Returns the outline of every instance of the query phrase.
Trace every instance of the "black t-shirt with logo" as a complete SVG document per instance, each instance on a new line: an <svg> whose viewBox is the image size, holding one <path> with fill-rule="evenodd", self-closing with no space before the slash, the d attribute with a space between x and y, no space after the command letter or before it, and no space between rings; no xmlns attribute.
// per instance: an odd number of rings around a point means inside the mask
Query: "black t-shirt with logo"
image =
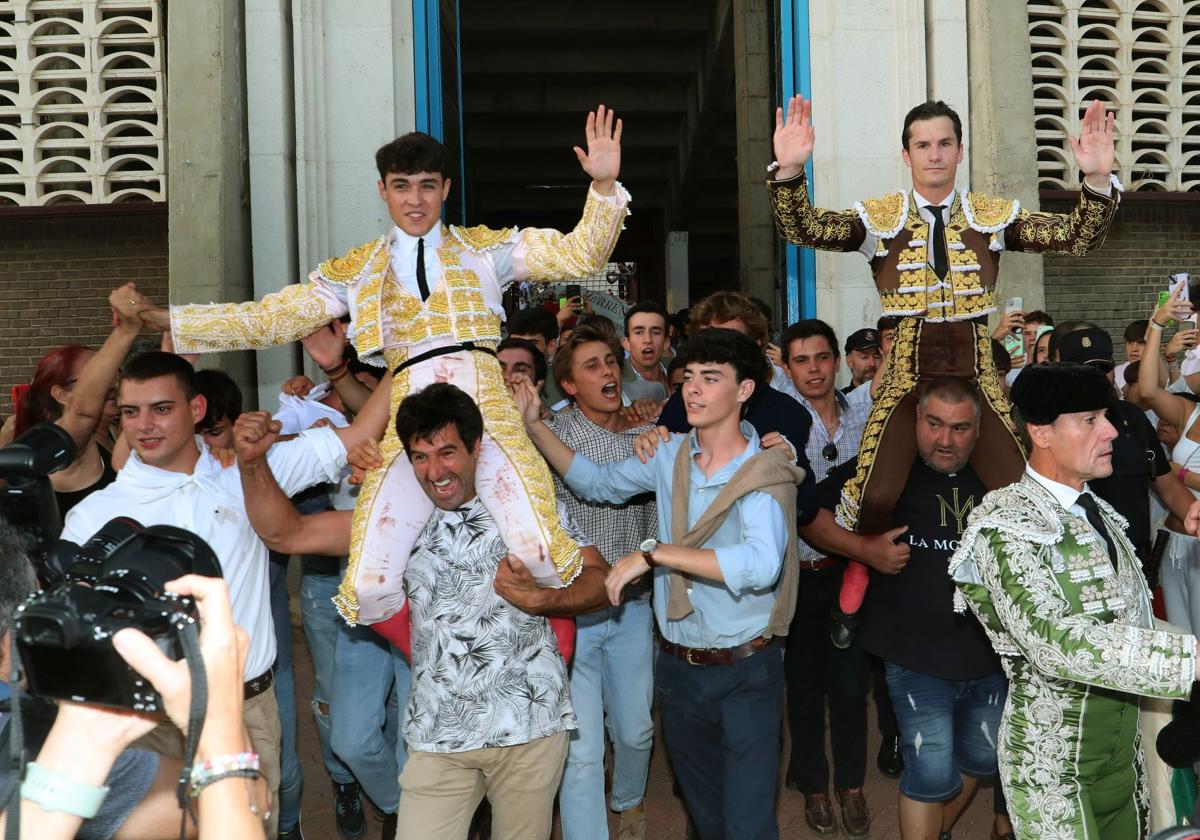
<svg viewBox="0 0 1200 840"><path fill-rule="evenodd" d="M968 516L987 491L970 466L953 475L942 475L917 458L892 514L892 527L907 525L910 529L899 538L911 545L910 562L897 575L885 575L872 570L866 599L860 613L858 637L865 649L886 661L914 671L949 680L966 680L984 677L1002 668L981 626L971 613L953 612L954 584L948 573L949 557L957 547ZM856 459L836 467L818 487L818 497L823 507L835 508L842 487L856 469Z"/></svg>

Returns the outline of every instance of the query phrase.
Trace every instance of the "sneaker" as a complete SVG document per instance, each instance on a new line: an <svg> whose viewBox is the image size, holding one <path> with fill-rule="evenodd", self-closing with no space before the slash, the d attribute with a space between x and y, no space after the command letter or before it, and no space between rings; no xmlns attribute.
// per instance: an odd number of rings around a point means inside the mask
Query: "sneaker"
<svg viewBox="0 0 1200 840"><path fill-rule="evenodd" d="M816 833L823 835L835 834L837 830L837 824L828 793L805 794L805 820L809 828Z"/></svg>
<svg viewBox="0 0 1200 840"><path fill-rule="evenodd" d="M357 782L343 783L332 782L333 790L336 826L340 836L346 840L357 840L365 834L367 828L360 787Z"/></svg>
<svg viewBox="0 0 1200 840"><path fill-rule="evenodd" d="M287 830L280 830L277 836L279 840L304 840L301 824L302 823L298 822L295 826Z"/></svg>
<svg viewBox="0 0 1200 840"><path fill-rule="evenodd" d="M646 819L644 803L620 812L620 819L617 840L646 840Z"/></svg>
<svg viewBox="0 0 1200 840"><path fill-rule="evenodd" d="M848 840L868 840L871 820L871 815L861 788L855 789L839 789L835 792L840 805L842 828Z"/></svg>

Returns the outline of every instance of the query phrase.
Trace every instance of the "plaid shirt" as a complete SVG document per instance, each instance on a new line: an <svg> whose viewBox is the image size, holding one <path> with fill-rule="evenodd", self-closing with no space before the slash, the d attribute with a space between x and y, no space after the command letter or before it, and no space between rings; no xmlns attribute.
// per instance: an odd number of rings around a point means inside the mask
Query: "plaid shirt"
<svg viewBox="0 0 1200 840"><path fill-rule="evenodd" d="M657 512L653 494L643 494L623 504L600 503L585 501L574 495L555 473L554 480L557 498L565 506L576 525L597 548L610 566L623 557L638 550L641 542L657 535ZM650 424L635 427L622 432L613 432L591 422L577 406L573 404L547 422L551 430L572 450L599 464L622 460L635 456L634 444L640 434L650 428ZM651 589L650 575L646 575L625 587L622 600L643 600L649 597Z"/></svg>
<svg viewBox="0 0 1200 840"><path fill-rule="evenodd" d="M805 449L816 482L821 483L833 468L857 457L866 422L872 406L872 402L850 402L836 387L833 392L840 416L839 427L831 439L817 412L809 401L801 396L798 401L809 411L813 421L812 428ZM824 557L825 553L817 550L801 540L797 549L800 561L809 561ZM825 458L824 449L832 443L837 453L833 458ZM870 389L869 382L859 387Z"/></svg>

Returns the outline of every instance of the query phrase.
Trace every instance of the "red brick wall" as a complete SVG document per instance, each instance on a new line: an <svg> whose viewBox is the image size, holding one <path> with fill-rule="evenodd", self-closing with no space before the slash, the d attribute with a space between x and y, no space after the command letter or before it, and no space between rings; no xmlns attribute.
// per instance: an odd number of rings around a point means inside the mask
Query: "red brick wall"
<svg viewBox="0 0 1200 840"><path fill-rule="evenodd" d="M1130 321L1148 317L1159 291L1166 289L1168 274L1185 271L1200 279L1200 202L1156 202L1138 198L1125 200L1118 212L1116 223L1100 249L1085 257L1047 256L1044 260L1046 311L1057 320L1090 319L1111 333L1118 362L1124 360L1122 332ZM1042 201L1043 209L1056 212L1069 212L1074 202Z"/></svg>
<svg viewBox="0 0 1200 840"><path fill-rule="evenodd" d="M111 324L106 300L110 290L129 279L153 299L166 303L168 282L167 216L163 214L72 216L21 218L0 216L0 417L11 414L11 386L28 382L38 358L51 347L73 343L96 347L108 336Z"/></svg>

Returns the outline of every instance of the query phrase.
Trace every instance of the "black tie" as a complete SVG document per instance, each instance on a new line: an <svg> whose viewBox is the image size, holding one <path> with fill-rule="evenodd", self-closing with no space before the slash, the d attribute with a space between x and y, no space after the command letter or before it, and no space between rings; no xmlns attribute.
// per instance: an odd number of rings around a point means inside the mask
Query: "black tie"
<svg viewBox="0 0 1200 840"><path fill-rule="evenodd" d="M423 301L428 299L430 292L427 282L426 271L424 259L424 240L420 237L418 246L416 272L417 282L421 297Z"/></svg>
<svg viewBox="0 0 1200 840"><path fill-rule="evenodd" d="M939 280L945 279L949 266L949 261L946 241L945 224L942 211L946 208L942 205L931 205L926 208L933 213L935 219L932 231L932 250L934 271Z"/></svg>
<svg viewBox="0 0 1200 840"><path fill-rule="evenodd" d="M1084 509L1086 517L1089 523L1103 538L1106 544L1109 557L1115 570L1118 565L1118 557L1115 544L1100 514L1095 498L1088 492L1084 492L1077 498L1076 503Z"/></svg>

